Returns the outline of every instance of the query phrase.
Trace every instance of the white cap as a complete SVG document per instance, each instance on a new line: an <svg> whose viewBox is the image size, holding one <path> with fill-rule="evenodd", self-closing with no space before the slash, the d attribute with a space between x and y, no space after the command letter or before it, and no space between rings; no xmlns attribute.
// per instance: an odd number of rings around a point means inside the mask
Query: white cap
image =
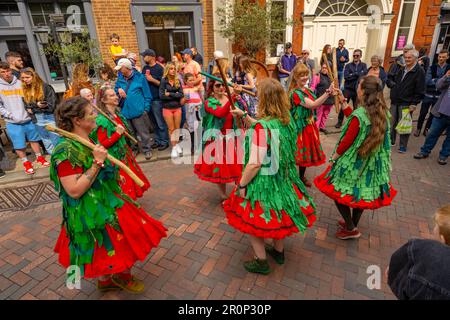
<svg viewBox="0 0 450 320"><path fill-rule="evenodd" d="M116 67L114 69L117 71L121 69L122 67L126 67L126 68L131 70L132 69L132 65L130 60L126 58L123 58L119 60Z"/></svg>

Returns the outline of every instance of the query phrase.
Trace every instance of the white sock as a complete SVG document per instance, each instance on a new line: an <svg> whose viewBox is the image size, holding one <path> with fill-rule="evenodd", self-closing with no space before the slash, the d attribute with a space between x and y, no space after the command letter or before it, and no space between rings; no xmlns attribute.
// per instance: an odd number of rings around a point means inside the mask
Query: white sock
<svg viewBox="0 0 450 320"><path fill-rule="evenodd" d="M40 153L35 153L36 157L39 157L43 155Z"/></svg>
<svg viewBox="0 0 450 320"><path fill-rule="evenodd" d="M27 162L28 161L27 157L23 157L25 158L21 158L22 162Z"/></svg>

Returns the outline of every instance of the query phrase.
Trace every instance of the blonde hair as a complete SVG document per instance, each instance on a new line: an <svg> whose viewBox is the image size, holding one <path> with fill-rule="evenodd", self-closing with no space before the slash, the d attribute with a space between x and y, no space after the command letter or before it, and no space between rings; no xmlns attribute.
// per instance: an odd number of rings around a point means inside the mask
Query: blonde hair
<svg viewBox="0 0 450 320"><path fill-rule="evenodd" d="M257 76L257 72L256 70L251 63L251 61L249 57L245 56L241 56L239 60L239 64L242 65L242 69L241 72L243 72L247 74L249 73L253 75L253 77L255 77Z"/></svg>
<svg viewBox="0 0 450 320"><path fill-rule="evenodd" d="M95 93L95 89L92 84L92 83L89 79L89 69L87 64L81 63L77 63L73 69L72 76L72 86L71 84L73 96L77 96L80 95L80 90L84 88L86 88L90 89L93 94Z"/></svg>
<svg viewBox="0 0 450 320"><path fill-rule="evenodd" d="M34 69L30 68L26 68L21 71L21 74L25 74L31 76L32 76L32 81L30 85L25 84L25 82L22 82L22 86L23 90L24 100L27 104L32 103L36 103L43 100L44 98L43 85L43 81L35 71Z"/></svg>
<svg viewBox="0 0 450 320"><path fill-rule="evenodd" d="M434 220L439 230L439 234L443 236L446 244L450 246L450 205L446 205L446 206L439 208L436 212L434 216Z"/></svg>
<svg viewBox="0 0 450 320"><path fill-rule="evenodd" d="M261 119L267 118L278 119L285 125L290 124L290 105L287 93L286 92L280 83L280 82L272 78L265 78L259 83L258 90L258 117Z"/></svg>
<svg viewBox="0 0 450 320"><path fill-rule="evenodd" d="M169 80L174 81L176 89L180 87L180 82L177 75L177 66L172 62L167 62L167 63L164 69L163 78L165 78ZM175 68L175 75L171 76L170 74L169 76L169 71L172 66Z"/></svg>
<svg viewBox="0 0 450 320"><path fill-rule="evenodd" d="M291 73L292 75L292 80L290 84L288 92L291 93L294 89L298 87L297 79L300 77L307 76L309 76L310 72L307 66L304 64L298 63L294 68Z"/></svg>

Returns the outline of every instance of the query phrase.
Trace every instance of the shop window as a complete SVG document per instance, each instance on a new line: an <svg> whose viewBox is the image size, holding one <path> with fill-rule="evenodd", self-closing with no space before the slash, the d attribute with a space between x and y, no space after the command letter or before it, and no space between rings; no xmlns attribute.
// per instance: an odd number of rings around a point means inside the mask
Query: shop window
<svg viewBox="0 0 450 320"><path fill-rule="evenodd" d="M3 3L0 3L0 28L5 27L23 27L23 23L16 3L14 2L7 2Z"/></svg>
<svg viewBox="0 0 450 320"><path fill-rule="evenodd" d="M286 29L271 29L270 52L270 56L275 57L280 55L280 50L284 45L286 41ZM274 21L287 20L287 6L288 4L286 0L272 0L271 6L275 9L270 13L272 13L271 20Z"/></svg>
<svg viewBox="0 0 450 320"><path fill-rule="evenodd" d="M412 0L403 0L400 11L400 18L398 23L397 30L394 47L396 51L401 51L407 43L411 43L414 35L415 23L417 19L418 9L420 5L420 1Z"/></svg>
<svg viewBox="0 0 450 320"><path fill-rule="evenodd" d="M63 13L68 27L74 29L78 29L83 26L87 26L86 16L85 15L82 2L73 1L75 2L61 3L59 4L61 13Z"/></svg>
<svg viewBox="0 0 450 320"><path fill-rule="evenodd" d="M36 27L42 27L49 26L50 24L49 19L49 15L53 13L55 13L55 8L53 4L54 3L29 3L29 8L33 25Z"/></svg>

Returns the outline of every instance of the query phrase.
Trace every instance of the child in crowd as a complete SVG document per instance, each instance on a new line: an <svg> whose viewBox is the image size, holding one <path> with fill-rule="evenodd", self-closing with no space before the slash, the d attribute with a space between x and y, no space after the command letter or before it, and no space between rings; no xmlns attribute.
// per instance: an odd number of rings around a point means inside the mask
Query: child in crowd
<svg viewBox="0 0 450 320"><path fill-rule="evenodd" d="M114 33L110 36L111 44L110 50L112 57L117 66L118 59L119 60L122 58L126 58L128 53L127 52L127 51L120 46L120 37L118 34Z"/></svg>
<svg viewBox="0 0 450 320"><path fill-rule="evenodd" d="M194 86L195 79L194 75L190 73L186 73L184 76L184 80L183 91L185 99L185 103L187 123L188 129L190 133L191 143L191 154L194 154L195 150L194 143L195 138L195 134L198 130L201 126L200 110L202 106L204 93L203 86ZM199 137L199 135L196 136Z"/></svg>

